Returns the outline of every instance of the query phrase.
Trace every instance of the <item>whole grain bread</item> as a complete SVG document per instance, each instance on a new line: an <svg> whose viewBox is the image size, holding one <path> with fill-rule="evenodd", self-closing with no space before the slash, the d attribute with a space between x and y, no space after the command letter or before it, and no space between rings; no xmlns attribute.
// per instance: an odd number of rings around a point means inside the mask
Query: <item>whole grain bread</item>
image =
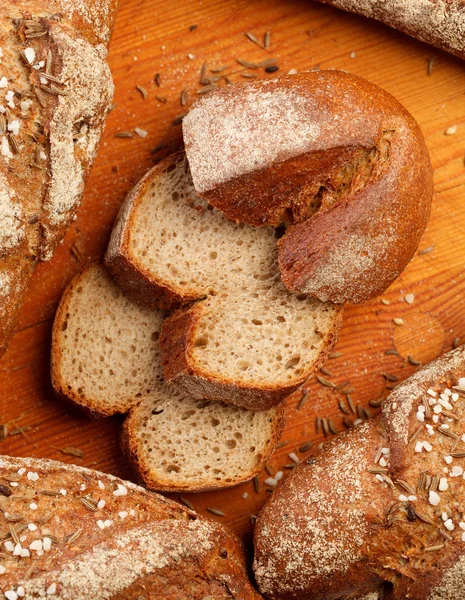
<svg viewBox="0 0 465 600"><path fill-rule="evenodd" d="M47 260L75 217L85 182L96 153L106 114L111 104L113 89L110 72L105 60L109 40L116 12L117 0L51 0L44 4L35 0L3 1L0 6L0 46L2 53L0 76L2 83L0 90L0 357L5 351L12 336L31 275L38 260Z"/></svg>
<svg viewBox="0 0 465 600"><path fill-rule="evenodd" d="M223 526L201 518L173 501L147 491L131 483L103 473L54 461L1 456L0 461L0 504L3 546L0 561L0 591L7 600L49 598L53 600L143 600L163 598L167 600L204 600L209 597L219 599L255 600L260 598L247 580L243 550L238 540Z"/></svg>
<svg viewBox="0 0 465 600"><path fill-rule="evenodd" d="M59 395L71 400L93 416L106 416L131 410L123 428L123 446L145 485L152 489L168 491L202 491L236 485L250 479L260 472L279 439L283 423L283 407L260 412L251 412L239 407L221 403L195 400L163 381L158 337L164 315L161 311L142 307L123 294L102 265L94 263L84 268L73 280L65 291L57 311L53 328L51 361L53 386Z"/></svg>
<svg viewBox="0 0 465 600"><path fill-rule="evenodd" d="M384 403L382 415L351 430L323 446L290 476L266 504L258 519L255 534L255 575L260 589L267 598L328 600L339 598L380 597L392 600L459 600L465 595L465 487L463 462L465 453L465 347L462 346L422 369L395 389Z"/></svg>
<svg viewBox="0 0 465 600"><path fill-rule="evenodd" d="M105 261L120 285L129 294L143 304L171 308L186 304L163 322L160 339L163 355L165 378L196 399L219 400L254 410L262 410L276 405L301 385L320 365L335 342L342 318L341 307L288 292L281 282L276 259L275 231L272 227L260 229L233 223L195 194L184 154L180 153L170 157L149 172L125 201L114 228Z"/></svg>
<svg viewBox="0 0 465 600"><path fill-rule="evenodd" d="M335 7L377 20L409 35L464 59L465 55L465 3L461 0L417 0L413 1L397 0L319 0Z"/></svg>
<svg viewBox="0 0 465 600"><path fill-rule="evenodd" d="M341 71L319 71L222 87L196 101L183 121L183 132L187 155L196 192L235 221L256 225L283 225L287 228L278 241L279 268L283 282L290 291L307 293L324 301L360 303L383 292L401 272L413 256L426 225L430 210L433 188L431 163L420 128L411 115L388 93L365 80Z"/></svg>

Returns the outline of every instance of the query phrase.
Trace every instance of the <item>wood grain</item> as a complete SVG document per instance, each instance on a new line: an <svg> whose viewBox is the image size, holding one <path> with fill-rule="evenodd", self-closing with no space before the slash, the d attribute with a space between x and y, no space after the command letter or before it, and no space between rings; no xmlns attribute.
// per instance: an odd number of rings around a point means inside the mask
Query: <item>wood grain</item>
<svg viewBox="0 0 465 600"><path fill-rule="evenodd" d="M464 63L378 24L303 0L213 0L153 3L149 0L122 0L110 53L110 62L116 84L116 105L109 118L100 153L88 184L79 217L51 262L38 267L13 344L0 363L0 420L12 434L0 443L1 453L59 459L134 478L118 446L120 418L91 421L55 398L49 380L50 331L55 308L64 287L84 261L103 254L111 227L121 201L139 178L165 153L180 145L180 126L172 126L172 120L186 109L180 105L181 91L188 89L189 102L197 95L201 65L207 60L210 67L230 65L226 71L234 82L246 71L234 58L256 61L277 56L281 73L315 67L345 69L370 80L394 94L417 118L426 136L435 171L436 191L431 220L419 248L431 252L419 253L382 298L346 310L344 324L336 350L343 355L329 360L323 377L339 385L347 380L353 402L375 413L369 402L388 394L393 377L402 380L419 368L408 360L426 362L452 347L455 338L465 339L465 287L464 266L465 246L465 118L463 112L465 76ZM325 436L315 431L315 416L330 418L339 432L344 427L338 401L348 402L345 394L320 384L315 378L309 383L307 400L299 410L300 393L287 401L287 425L281 440L289 442L275 452L269 463L272 473L292 462L287 453L295 452L308 439L316 446ZM208 506L223 509L226 517L219 517L247 540L251 533L250 515L256 514L268 494L262 482L269 474L262 473L259 494L251 482L230 490L188 496L190 501L203 514ZM272 36L268 52L249 40L244 32L251 31L261 40L268 29ZM121 139L113 137L117 131L132 131L137 126L149 132L146 138ZM59 453L67 445L82 449L83 459ZM458 127L456 135L446 136L445 129L454 124ZM140 84L149 92L146 101L135 87ZM429 60L434 59L431 75L426 74ZM406 294L414 294L413 305L405 301ZM394 325L393 318L403 318L405 325ZM255 71L259 77L271 77L262 69ZM154 82L155 73L160 73L161 87ZM30 427L25 432L14 432L19 427ZM399 354L385 354L386 350L397 350Z"/></svg>

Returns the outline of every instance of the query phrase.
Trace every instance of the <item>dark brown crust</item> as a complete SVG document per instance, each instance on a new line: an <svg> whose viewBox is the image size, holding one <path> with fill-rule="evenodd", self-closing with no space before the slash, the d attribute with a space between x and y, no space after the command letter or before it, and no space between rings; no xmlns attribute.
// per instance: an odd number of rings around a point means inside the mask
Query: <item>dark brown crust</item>
<svg viewBox="0 0 465 600"><path fill-rule="evenodd" d="M183 122L187 154L198 193L232 219L257 225L289 223L286 233L279 241L279 265L283 282L289 290L305 292L322 300L340 303L365 301L384 291L405 267L415 252L428 220L433 190L431 163L422 133L412 116L388 93L365 80L340 71L320 71L249 84L238 84L217 90L209 97L198 100L193 109L202 108L202 117L212 101L219 103L222 99L241 116L253 105L251 90L259 103L262 94L284 91L308 102L307 110L296 104L296 111L321 127L320 133L308 143L306 152L280 160L269 166L236 176L216 185L204 182L195 170L197 165L206 172L208 157L199 151L196 135L200 128L194 117ZM221 118L213 115L209 124L213 152L220 152L223 138L229 135ZM354 172L342 189L337 185L341 170L352 163ZM318 207L317 194L320 187L329 189L328 200ZM248 152L247 139L234 152ZM254 141L254 145L266 146L268 140ZM357 160L364 150L367 154L365 162ZM325 152L329 152L330 159L320 160Z"/></svg>
<svg viewBox="0 0 465 600"><path fill-rule="evenodd" d="M151 182L161 173L177 162L185 160L184 152L178 152L159 163L144 176L128 196L121 207L115 223L109 245L105 257L105 264L110 270L116 282L125 291L136 301L145 306L167 310L171 310L192 302L200 297L194 291L190 294L183 290L176 290L161 280L157 278L155 274L147 271L135 260L130 251L130 240L133 220L139 204L144 197Z"/></svg>
<svg viewBox="0 0 465 600"><path fill-rule="evenodd" d="M465 346L433 362L398 387L386 400L380 417L338 437L317 450L316 456L297 469L271 497L259 517L255 532L255 572L260 589L267 597L282 600L330 600L342 598L356 598L377 590L382 582L388 582L383 598L390 600L460 600L464 591L465 548L457 522L462 520L465 508L465 486L461 475L455 480L444 474L444 456L449 454L454 440L437 432L431 438L426 432L410 442L411 436L421 424L416 415L420 401L431 387L441 390L456 384L458 378L465 376ZM378 483L369 469L375 467L374 457L382 446L390 449L390 459L387 474L394 483L394 488ZM447 478L449 487L440 491L440 503L434 507L424 487L417 486L421 473ZM338 540L349 532L361 542L354 546L350 537L343 541L347 562L334 560L336 553L331 552L331 540ZM462 396L453 407L458 421L451 421L450 427L460 433L465 417L465 401ZM431 452L416 452L415 447L418 440L428 440L434 448ZM415 492L416 499L401 499L400 495L410 495L396 481L406 481ZM453 521L456 529L447 531L441 515L444 510ZM326 574L311 572L312 565L333 567ZM341 490L353 499L346 503L338 496ZM361 512L351 520L349 512L356 507ZM461 466L463 459L457 456L452 464ZM319 503L314 503L314 493L320 493ZM307 577L302 588L301 569ZM357 477L361 483L358 487L354 482ZM416 514L432 521L427 522ZM303 559L300 564L295 557Z"/></svg>
<svg viewBox="0 0 465 600"><path fill-rule="evenodd" d="M465 59L465 5L463 0L446 0L446 2L438 2L434 0L424 0L420 3L415 3L418 7L418 15L416 19L409 16L408 3L403 0L372 0L368 2L357 0L318 0L320 1L354 13L378 20L387 25L418 39L448 52L460 58Z"/></svg>
<svg viewBox="0 0 465 600"><path fill-rule="evenodd" d="M138 600L142 597L172 600L203 600L208 597L242 600L259 600L260 596L252 587L247 577L244 551L238 539L221 524L201 518L178 503L106 474L54 461L2 457L0 461L0 477L16 474L22 468L17 487L11 487L11 496L2 496L2 506L23 514L27 524L50 512L47 525L38 525L38 529L30 531L25 527L27 544L45 535L45 528L58 541L39 558L34 551L20 561L10 555L1 558L5 569L0 582L0 594L24 585L26 600L51 596L46 592L51 583L56 585L56 598L83 600L89 597L89 584L93 585L94 598L111 598L121 600ZM82 501L83 497L104 501L104 506L91 511ZM62 537L81 530L78 543L67 544ZM111 524L104 532L97 525L98 519L111 519ZM43 494L41 490L64 490L65 494L54 496ZM126 493L118 496L113 492L121 485ZM28 473L39 476L36 482L29 479ZM32 498L37 505L36 511L29 507ZM8 525L2 513L3 527L8 531ZM133 568L133 562L142 566ZM125 510L124 519L119 513Z"/></svg>
<svg viewBox="0 0 465 600"><path fill-rule="evenodd" d="M165 380L174 384L194 398L216 400L234 404L250 410L264 410L276 406L305 382L311 374L323 364L336 341L339 330L342 325L342 309L334 320L332 330L328 332L324 350L320 354L311 369L292 385L282 386L262 386L250 384L246 385L223 378L213 376L196 364L192 356L196 325L202 317L203 307L201 302L187 308L178 310L163 322L160 334L160 340Z"/></svg>
<svg viewBox="0 0 465 600"><path fill-rule="evenodd" d="M140 455L139 450L139 445L136 441L136 435L131 431L133 415L137 410L137 406L130 411L123 425L121 433L121 446L124 452L134 469L138 474L143 485L149 489L164 492L199 492L210 491L232 487L249 480L262 471L266 462L273 451L280 438L285 423L284 412L284 403L276 408L274 428L269 445L262 454L262 457L253 470L248 473L247 476L237 477L228 483L212 481L211 485L194 485L187 479L185 485L175 487L171 484L165 482L153 472Z"/></svg>

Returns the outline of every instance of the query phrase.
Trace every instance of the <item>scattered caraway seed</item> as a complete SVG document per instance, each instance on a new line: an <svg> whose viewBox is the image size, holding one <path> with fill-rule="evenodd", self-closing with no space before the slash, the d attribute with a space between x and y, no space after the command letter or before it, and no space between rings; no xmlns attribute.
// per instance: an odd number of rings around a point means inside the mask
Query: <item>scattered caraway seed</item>
<svg viewBox="0 0 465 600"><path fill-rule="evenodd" d="M278 58L274 57L273 57L263 60L259 65L259 66L264 68L276 65L278 61Z"/></svg>
<svg viewBox="0 0 465 600"><path fill-rule="evenodd" d="M236 62L242 66L252 69L257 69L261 66L259 64L248 61L241 59L237 59L236 57Z"/></svg>
<svg viewBox="0 0 465 600"><path fill-rule="evenodd" d="M250 32L246 32L245 34L248 39L254 43L258 45L260 45L260 43L258 39L254 34Z"/></svg>
<svg viewBox="0 0 465 600"><path fill-rule="evenodd" d="M156 99L156 100L162 103L167 104L168 102L168 101L166 97L158 96L157 94Z"/></svg>
<svg viewBox="0 0 465 600"><path fill-rule="evenodd" d="M225 514L222 510L215 508L207 507L206 510L211 513L217 516L225 516Z"/></svg>
<svg viewBox="0 0 465 600"><path fill-rule="evenodd" d="M433 57L429 59L427 69L427 75L430 76L432 75L434 62L435 58Z"/></svg>
<svg viewBox="0 0 465 600"><path fill-rule="evenodd" d="M188 113L185 113L178 115L173 119L172 124L173 126L177 126L181 124L183 119L186 115Z"/></svg>
<svg viewBox="0 0 465 600"><path fill-rule="evenodd" d="M82 262L84 257L83 256L82 251L80 250L78 242L76 242L78 241L74 242L70 249L70 252L73 257L76 261L77 262Z"/></svg>
<svg viewBox="0 0 465 600"><path fill-rule="evenodd" d="M208 83L204 80L206 79L207 67L207 62L204 62L202 65L200 72L199 82L201 85L205 85Z"/></svg>
<svg viewBox="0 0 465 600"><path fill-rule="evenodd" d="M254 484L254 489L256 493L259 493L260 485L260 483L258 475L257 474L254 478L253 482Z"/></svg>
<svg viewBox="0 0 465 600"><path fill-rule="evenodd" d="M82 533L83 529L81 528L69 535L64 538L64 543L70 545L74 543Z"/></svg>
<svg viewBox="0 0 465 600"><path fill-rule="evenodd" d="M211 85L206 85L206 86L198 90L196 90L196 94L205 94L210 92L218 88L218 85L216 84L209 84Z"/></svg>
<svg viewBox="0 0 465 600"><path fill-rule="evenodd" d="M180 98L180 102L182 106L185 106L187 102L188 94L188 90L186 89L182 91Z"/></svg>
<svg viewBox="0 0 465 600"><path fill-rule="evenodd" d="M335 389L337 391L341 391L345 388L350 385L350 382L348 381L344 381L336 386Z"/></svg>
<svg viewBox="0 0 465 600"><path fill-rule="evenodd" d="M56 449L60 452L65 455L71 455L79 458L83 458L83 452L81 449L74 447L68 447L60 448L53 446L51 447L55 449Z"/></svg>
<svg viewBox="0 0 465 600"><path fill-rule="evenodd" d="M444 548L446 546L443 544L437 544L439 545L425 547L425 552L430 552L437 551Z"/></svg>
<svg viewBox="0 0 465 600"><path fill-rule="evenodd" d="M321 367L320 370L323 374L329 377L332 377L332 373L327 369L325 367Z"/></svg>
<svg viewBox="0 0 465 600"><path fill-rule="evenodd" d="M321 417L317 416L315 420L315 425L316 433L320 433L321 429L322 429L321 426Z"/></svg>
<svg viewBox="0 0 465 600"><path fill-rule="evenodd" d="M144 100L146 100L148 96L148 92L147 91L144 87L140 85L136 85L136 90L139 91L142 96Z"/></svg>
<svg viewBox="0 0 465 600"><path fill-rule="evenodd" d="M300 410L306 403L309 397L309 393L308 390L306 390L302 392L302 394L301 398L299 401L297 405L297 410Z"/></svg>
<svg viewBox="0 0 465 600"><path fill-rule="evenodd" d="M419 435L422 431L423 429L423 425L420 425L417 430L413 433L409 440L409 443L415 440Z"/></svg>
<svg viewBox="0 0 465 600"><path fill-rule="evenodd" d="M318 375L316 377L320 384L326 387L335 388L335 384L333 382L326 379Z"/></svg>
<svg viewBox="0 0 465 600"><path fill-rule="evenodd" d="M457 336L454 340L452 345L455 350L460 344L460 338L458 337Z"/></svg>
<svg viewBox="0 0 465 600"><path fill-rule="evenodd" d="M432 245L424 249L418 251L418 255L420 256L425 255L430 253L435 249L435 245Z"/></svg>
<svg viewBox="0 0 465 600"><path fill-rule="evenodd" d="M401 318L395 317L397 318L393 318L393 322L396 326L400 326L404 325L404 320Z"/></svg>
<svg viewBox="0 0 465 600"><path fill-rule="evenodd" d="M294 463L290 463L292 464L288 464L284 465L284 468L287 469L294 469L297 465Z"/></svg>
<svg viewBox="0 0 465 600"><path fill-rule="evenodd" d="M457 125L452 125L445 130L444 134L447 136L454 135L457 131Z"/></svg>
<svg viewBox="0 0 465 600"><path fill-rule="evenodd" d="M278 71L279 69L280 68L276 65L271 65L273 66L266 67L265 70L268 73L274 73Z"/></svg>
<svg viewBox="0 0 465 600"><path fill-rule="evenodd" d="M186 498L182 496L179 496L179 498L180 502L186 506L188 508L193 511L195 511L195 509L191 502Z"/></svg>
<svg viewBox="0 0 465 600"><path fill-rule="evenodd" d="M343 424L348 428L352 428L354 425L353 421L347 417L343 417Z"/></svg>
<svg viewBox="0 0 465 600"><path fill-rule="evenodd" d="M333 419L328 419L328 427L330 431L332 434L336 435L338 432L332 420Z"/></svg>
<svg viewBox="0 0 465 600"><path fill-rule="evenodd" d="M282 447L286 446L289 442L289 440L284 440L286 441L281 441L278 445L277 443L276 449L282 448Z"/></svg>
<svg viewBox="0 0 465 600"><path fill-rule="evenodd" d="M421 362L415 359L410 355L408 355L407 359L410 364L414 366L421 366L422 364Z"/></svg>
<svg viewBox="0 0 465 600"><path fill-rule="evenodd" d="M119 138L132 138L134 137L133 133L127 131L123 131L121 132L116 132L114 135L114 137Z"/></svg>
<svg viewBox="0 0 465 600"><path fill-rule="evenodd" d="M382 405L383 399L383 398L378 398L380 399L374 399L369 401L370 406L375 407L373 408L377 408Z"/></svg>
<svg viewBox="0 0 465 600"><path fill-rule="evenodd" d="M257 74L255 73L241 73L240 76L244 78L247 78L252 79L257 78Z"/></svg>
<svg viewBox="0 0 465 600"><path fill-rule="evenodd" d="M348 415L351 413L345 405L343 400L339 398L338 403L339 408L344 414Z"/></svg>
<svg viewBox="0 0 465 600"><path fill-rule="evenodd" d="M343 356L343 353L341 352L331 352L330 354L329 352L328 358L333 359L335 359Z"/></svg>
<svg viewBox="0 0 465 600"><path fill-rule="evenodd" d="M327 420L324 418L322 418L321 421L322 429L325 437L327 437L329 434L329 429Z"/></svg>
<svg viewBox="0 0 465 600"><path fill-rule="evenodd" d="M356 414L356 410L351 396L348 393L346 397L350 409L353 414Z"/></svg>
<svg viewBox="0 0 465 600"><path fill-rule="evenodd" d="M385 355L391 355L400 356L400 353L395 349L389 349L384 352Z"/></svg>
<svg viewBox="0 0 465 600"><path fill-rule="evenodd" d="M264 35L264 47L265 49L269 49L270 45L271 35L270 31L266 31Z"/></svg>
<svg viewBox="0 0 465 600"><path fill-rule="evenodd" d="M31 429L32 429L32 426L24 426L22 427L18 427L9 431L9 435L12 436L22 434Z"/></svg>
<svg viewBox="0 0 465 600"><path fill-rule="evenodd" d="M347 395L345 396L352 394L355 390L354 388L351 387L341 390L343 394Z"/></svg>
<svg viewBox="0 0 465 600"><path fill-rule="evenodd" d="M304 443L298 448L299 453L304 453L308 451L313 446L312 442L308 441Z"/></svg>
<svg viewBox="0 0 465 600"><path fill-rule="evenodd" d="M399 378L396 376L392 374L388 373L382 373L382 375L386 380L391 382L395 382L399 381Z"/></svg>
<svg viewBox="0 0 465 600"><path fill-rule="evenodd" d="M266 462L264 467L268 475L273 476L274 474L271 468L268 464Z"/></svg>
<svg viewBox="0 0 465 600"><path fill-rule="evenodd" d="M158 88L161 84L161 77L160 73L156 73L154 77L154 81Z"/></svg>
<svg viewBox="0 0 465 600"><path fill-rule="evenodd" d="M358 418L363 419L363 410L362 406L358 405L356 407L356 413L358 417Z"/></svg>
<svg viewBox="0 0 465 600"><path fill-rule="evenodd" d="M0 441L2 441L7 437L8 433L7 427L5 424L1 424L3 425L0 425Z"/></svg>

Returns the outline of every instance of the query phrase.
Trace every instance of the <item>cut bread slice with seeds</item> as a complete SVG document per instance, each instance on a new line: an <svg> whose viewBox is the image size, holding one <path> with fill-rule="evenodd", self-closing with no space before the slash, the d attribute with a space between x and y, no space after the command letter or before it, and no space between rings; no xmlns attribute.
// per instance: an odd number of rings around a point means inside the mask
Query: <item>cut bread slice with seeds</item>
<svg viewBox="0 0 465 600"><path fill-rule="evenodd" d="M167 491L202 491L232 486L250 479L261 470L278 441L283 424L283 407L255 413L223 403L199 402L163 382L158 337L164 312L143 307L131 300L119 289L103 266L95 263L84 268L69 285L63 296L54 322L52 345L52 381L57 392L73 401L93 415L102 416L125 412L132 408L123 430L123 446L147 487Z"/></svg>
<svg viewBox="0 0 465 600"><path fill-rule="evenodd" d="M146 175L123 204L113 232L105 260L120 285L142 304L167 308L183 307L165 321L161 334L165 378L196 399L219 400L254 410L262 410L276 405L304 383L322 363L335 342L342 319L342 308L287 291L280 279L276 256L276 231L271 227L256 228L232 222L195 194L184 153L178 153L166 159Z"/></svg>

